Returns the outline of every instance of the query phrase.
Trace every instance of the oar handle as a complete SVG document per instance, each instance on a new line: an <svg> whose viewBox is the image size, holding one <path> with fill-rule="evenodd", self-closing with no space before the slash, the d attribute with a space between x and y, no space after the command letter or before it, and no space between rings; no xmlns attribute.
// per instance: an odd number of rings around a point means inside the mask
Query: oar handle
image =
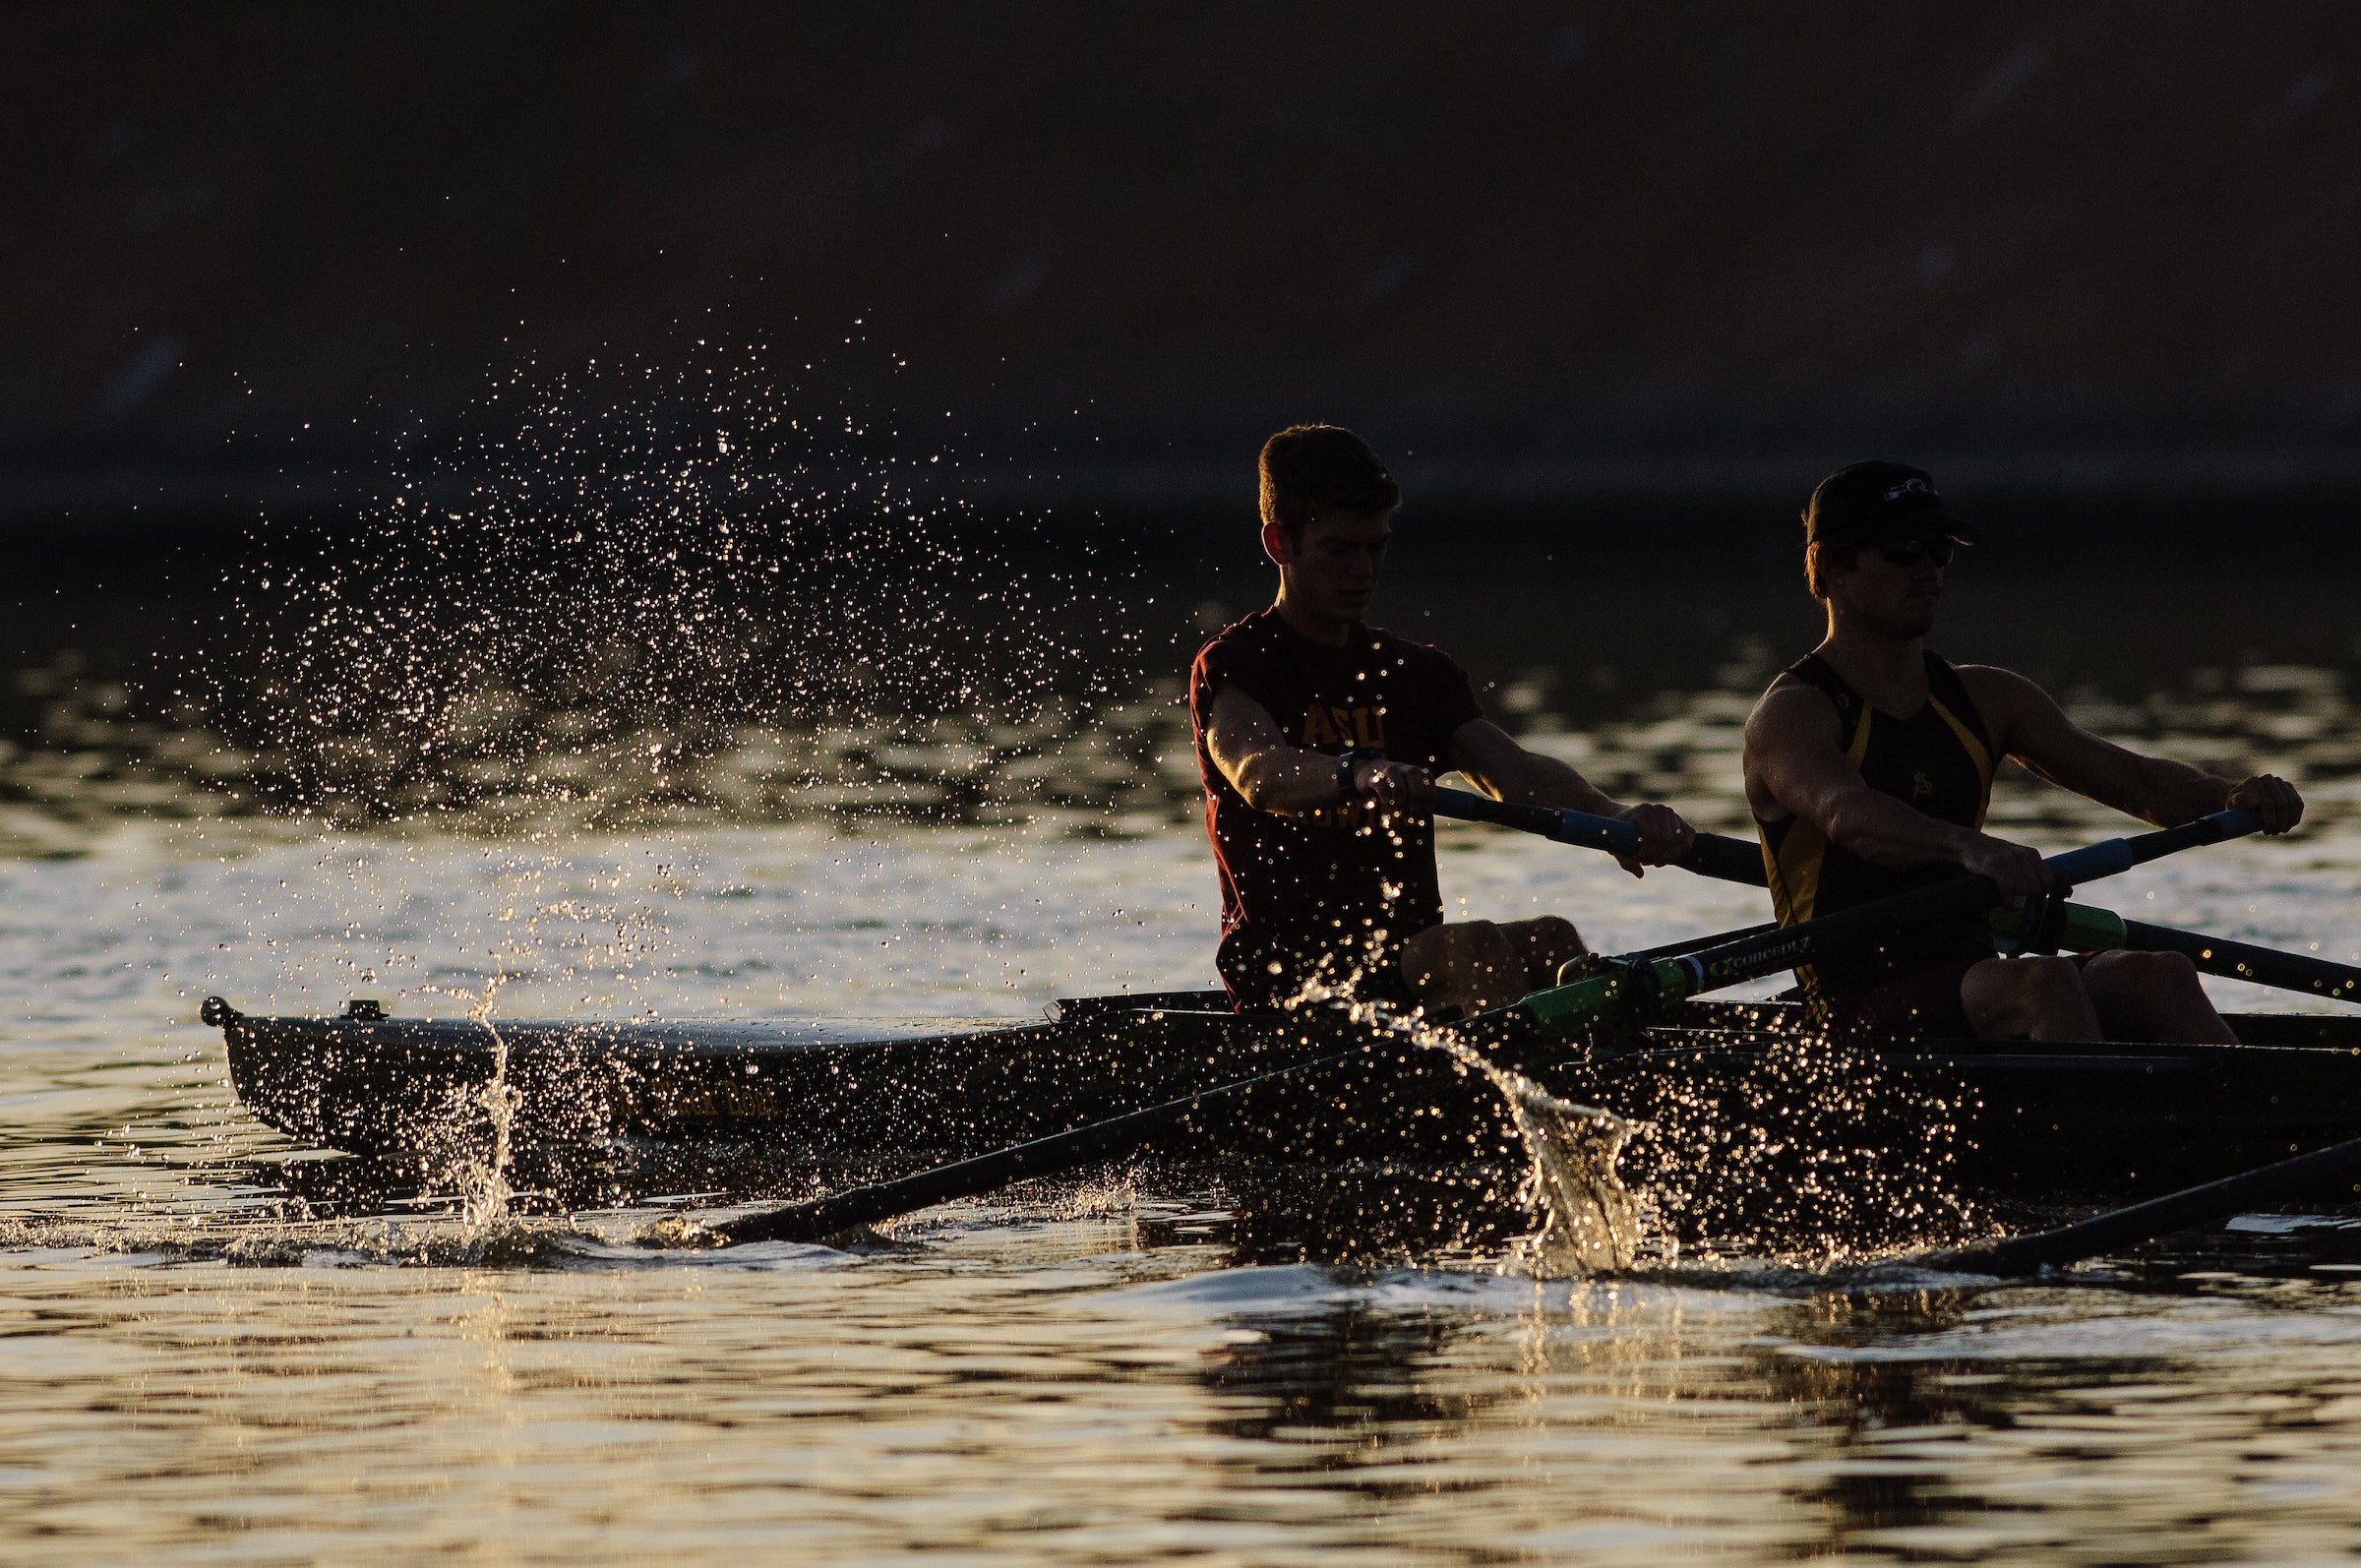
<svg viewBox="0 0 2361 1568"><path fill-rule="evenodd" d="M1625 856L1637 850L1640 836L1636 827L1623 819L1567 809L1504 802L1462 790L1438 788L1432 797L1435 814L1504 826L1560 842Z"/></svg>
<svg viewBox="0 0 2361 1568"><path fill-rule="evenodd" d="M2218 812L2178 826L2130 837L2116 838L2046 858L2045 864L2061 888L2114 874L2141 864L2186 849L2260 832L2263 823L2257 811L2242 808Z"/></svg>
<svg viewBox="0 0 2361 1568"><path fill-rule="evenodd" d="M1636 852L1641 835L1631 823L1618 818L1567 809L1500 802L1466 791L1445 788L1434 791L1433 810L1437 815L1486 822L1528 832L1559 842L1626 856ZM1757 886L1767 885L1760 848L1745 840L1699 832L1689 853L1676 863L1682 869L1717 879Z"/></svg>

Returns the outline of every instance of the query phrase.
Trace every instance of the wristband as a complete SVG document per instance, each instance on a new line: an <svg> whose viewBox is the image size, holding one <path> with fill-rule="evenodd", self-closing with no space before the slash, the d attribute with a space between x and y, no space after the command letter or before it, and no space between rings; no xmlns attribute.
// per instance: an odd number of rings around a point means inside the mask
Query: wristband
<svg viewBox="0 0 2361 1568"><path fill-rule="evenodd" d="M1355 787L1355 770L1361 761L1379 758L1377 754L1362 750L1350 750L1338 755L1336 776L1340 804L1347 803L1359 797L1360 793Z"/></svg>

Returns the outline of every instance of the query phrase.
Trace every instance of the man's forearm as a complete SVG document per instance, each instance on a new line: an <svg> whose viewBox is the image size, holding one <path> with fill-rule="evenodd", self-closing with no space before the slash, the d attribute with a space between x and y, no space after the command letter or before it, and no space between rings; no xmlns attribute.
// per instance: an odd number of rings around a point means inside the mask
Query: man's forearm
<svg viewBox="0 0 2361 1568"><path fill-rule="evenodd" d="M1273 746L1243 760L1230 780L1250 807L1283 814L1335 807L1343 797L1339 785L1339 757L1294 747Z"/></svg>
<svg viewBox="0 0 2361 1568"><path fill-rule="evenodd" d="M1963 854L1977 836L1973 830L1939 820L1894 798L1866 789L1845 799L1829 812L1821 827L1829 841L1871 863L1895 869L1962 863Z"/></svg>
<svg viewBox="0 0 2361 1568"><path fill-rule="evenodd" d="M2174 760L2147 758L2142 801L2127 807L2129 814L2159 826L2173 826L2223 809L2236 783Z"/></svg>
<svg viewBox="0 0 2361 1568"><path fill-rule="evenodd" d="M1527 752L1515 776L1496 781L1498 798L1512 803L1573 809L1600 814L1619 814L1625 808L1597 789L1578 771L1562 760Z"/></svg>

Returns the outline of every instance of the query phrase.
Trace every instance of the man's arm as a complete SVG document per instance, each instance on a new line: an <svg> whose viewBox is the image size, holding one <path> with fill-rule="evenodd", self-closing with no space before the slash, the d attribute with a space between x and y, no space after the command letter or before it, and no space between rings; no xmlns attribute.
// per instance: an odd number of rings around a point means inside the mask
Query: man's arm
<svg viewBox="0 0 2361 1568"><path fill-rule="evenodd" d="M1338 756L1293 746L1263 705L1235 687L1224 687L1214 697L1206 730L1207 747L1217 767L1250 807L1280 814L1297 814L1339 806L1349 795L1370 799L1385 811L1418 804L1431 794L1431 783L1423 769L1373 756L1356 760L1351 792L1341 791Z"/></svg>
<svg viewBox="0 0 2361 1568"><path fill-rule="evenodd" d="M1829 841L1873 864L1899 869L1949 864L1993 879L2008 897L2034 896L2049 887L2051 878L2036 851L1933 817L1870 786L1841 749L1841 721L1828 697L1805 685L1776 685L1758 703L1745 728L1744 753L1750 799L1759 812L1765 802L1817 827Z"/></svg>
<svg viewBox="0 0 2361 1568"><path fill-rule="evenodd" d="M2047 693L2022 676L1996 667L1972 666L1959 670L2000 750L2040 777L2158 826L2172 826L2229 807L2252 807L2262 814L2266 832L2283 833L2300 821L2304 807L2300 795L2289 782L2268 774L2234 782L2173 760L2144 755L2082 730Z"/></svg>
<svg viewBox="0 0 2361 1568"><path fill-rule="evenodd" d="M1640 865L1667 865L1686 855L1694 842L1694 830L1671 809L1652 802L1627 808L1603 794L1574 768L1560 760L1527 750L1489 720L1476 719L1463 724L1449 739L1449 761L1487 796L1512 803L1567 808L1630 821L1642 835L1639 851L1623 864L1637 874Z"/></svg>

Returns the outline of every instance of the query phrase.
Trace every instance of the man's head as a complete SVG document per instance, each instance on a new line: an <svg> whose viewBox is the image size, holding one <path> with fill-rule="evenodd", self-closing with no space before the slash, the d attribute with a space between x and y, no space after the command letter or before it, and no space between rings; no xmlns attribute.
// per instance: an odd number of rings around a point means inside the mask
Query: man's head
<svg viewBox="0 0 2361 1568"><path fill-rule="evenodd" d="M1950 514L1927 472L1896 461L1863 461L1841 468L1819 482L1804 512L1807 585L1838 616L1852 619L1887 635L1905 638L1922 636L1931 629L1945 570L1959 545L1973 543L1976 534Z"/></svg>
<svg viewBox="0 0 2361 1568"><path fill-rule="evenodd" d="M1282 594L1318 620L1342 624L1358 620L1374 592L1393 514L1402 500L1398 484L1362 439L1341 427L1315 424L1291 427L1268 439L1260 456L1260 498L1263 548L1282 573Z"/></svg>

